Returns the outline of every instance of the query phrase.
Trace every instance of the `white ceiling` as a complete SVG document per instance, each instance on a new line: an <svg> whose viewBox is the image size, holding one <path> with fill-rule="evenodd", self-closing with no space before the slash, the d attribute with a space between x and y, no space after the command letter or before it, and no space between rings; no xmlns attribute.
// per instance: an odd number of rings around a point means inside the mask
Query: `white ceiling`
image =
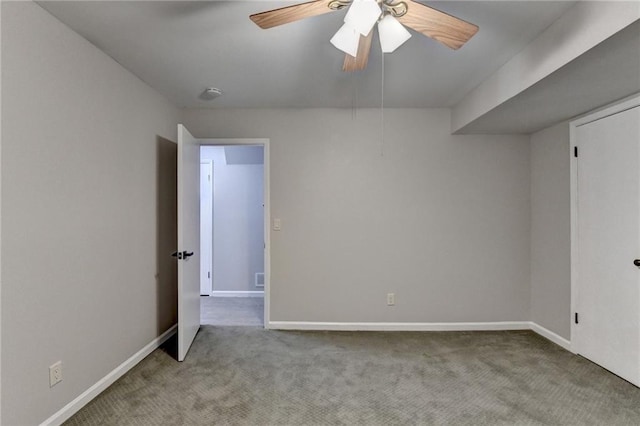
<svg viewBox="0 0 640 426"><path fill-rule="evenodd" d="M340 71L344 56L327 41L340 26L345 12L341 11L315 17L267 30L260 29L248 19L249 14L297 3L277 1L185 1L171 2L53 1L39 4L180 107L260 108L265 107L380 107L383 65L376 38L368 67L365 71L351 74ZM447 107L453 105L522 49L574 3L554 1L446 1L427 4L480 26L480 31L461 50L453 51L415 32L408 42L392 54L384 55L384 106L389 107ZM224 95L209 103L197 97L209 85L224 90Z"/></svg>

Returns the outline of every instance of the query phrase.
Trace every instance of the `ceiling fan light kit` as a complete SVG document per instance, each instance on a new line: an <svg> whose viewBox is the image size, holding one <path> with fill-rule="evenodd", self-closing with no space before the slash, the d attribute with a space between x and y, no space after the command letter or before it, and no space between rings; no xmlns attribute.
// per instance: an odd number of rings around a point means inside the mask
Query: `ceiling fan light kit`
<svg viewBox="0 0 640 426"><path fill-rule="evenodd" d="M331 39L330 41L335 47L349 55L353 57L356 57L358 49L360 37L360 34L357 30L347 23L345 23L336 33Z"/></svg>
<svg viewBox="0 0 640 426"><path fill-rule="evenodd" d="M435 40L452 49L456 50L463 46L478 30L477 26L413 0L316 0L251 15L250 19L263 29L274 27L309 17L349 8L344 20L344 24L330 40L335 47L346 53L343 70L348 71L363 70L367 65L373 26L377 23L382 53L390 53L394 51L411 37L405 26Z"/></svg>
<svg viewBox="0 0 640 426"><path fill-rule="evenodd" d="M360 42L360 33L354 28L350 24L345 23L333 36L330 41L336 48L341 50L348 55L355 57L358 52L358 45Z"/></svg>
<svg viewBox="0 0 640 426"><path fill-rule="evenodd" d="M376 0L353 0L344 19L344 22L352 27L362 35L367 36L374 26L382 14L382 10Z"/></svg>
<svg viewBox="0 0 640 426"><path fill-rule="evenodd" d="M401 23L397 19L390 15L385 15L378 24L378 31L382 53L391 53L394 51L411 37L411 35Z"/></svg>

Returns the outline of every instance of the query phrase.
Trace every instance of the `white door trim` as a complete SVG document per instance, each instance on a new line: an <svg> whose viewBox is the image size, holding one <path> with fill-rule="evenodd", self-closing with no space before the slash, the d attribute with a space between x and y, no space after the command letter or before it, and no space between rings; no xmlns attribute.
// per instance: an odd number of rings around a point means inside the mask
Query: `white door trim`
<svg viewBox="0 0 640 426"><path fill-rule="evenodd" d="M201 236L201 244L202 246L203 237L207 237L206 240L208 245L210 256L208 260L208 270L210 274L209 279L209 286L206 294L210 296L213 290L213 231L214 233L213 224L213 188L214 168L213 161L209 159L202 159L201 157L200 162L201 165L205 164L209 166L211 189L211 195L208 199L208 211L211 212L209 219L211 221L210 226L211 231L212 231L208 237L202 234L202 229L200 230ZM202 281L201 284L201 295L205 295L202 292ZM202 211L202 200L201 202L201 213ZM205 261L201 257L201 262Z"/></svg>
<svg viewBox="0 0 640 426"><path fill-rule="evenodd" d="M198 140L201 146L249 145L263 145L264 165L264 245L264 328L268 329L270 322L270 277L271 263L270 234L271 211L270 206L270 139L266 138L244 138L232 139L207 138Z"/></svg>
<svg viewBox="0 0 640 426"><path fill-rule="evenodd" d="M577 307L578 284L577 279L578 268L577 249L577 227L578 213L577 205L578 201L577 196L577 180L578 182L577 158L573 155L577 146L577 128L581 126L612 115L640 106L640 94L636 94L632 96L589 113L570 122L569 126L570 132L570 200L571 244L571 334L570 339L572 352L579 353L579 341L575 339L577 332L575 318Z"/></svg>

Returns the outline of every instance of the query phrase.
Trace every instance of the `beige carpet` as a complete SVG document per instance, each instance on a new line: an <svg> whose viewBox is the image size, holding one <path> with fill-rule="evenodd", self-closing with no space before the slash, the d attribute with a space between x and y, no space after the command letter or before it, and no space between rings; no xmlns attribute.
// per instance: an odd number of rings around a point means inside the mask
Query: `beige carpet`
<svg viewBox="0 0 640 426"><path fill-rule="evenodd" d="M255 327L223 327L203 326L186 360L178 364L166 350L157 350L70 420L69 425L634 425L640 425L640 389L582 358L566 351L529 331L515 332L298 332L268 331Z"/></svg>

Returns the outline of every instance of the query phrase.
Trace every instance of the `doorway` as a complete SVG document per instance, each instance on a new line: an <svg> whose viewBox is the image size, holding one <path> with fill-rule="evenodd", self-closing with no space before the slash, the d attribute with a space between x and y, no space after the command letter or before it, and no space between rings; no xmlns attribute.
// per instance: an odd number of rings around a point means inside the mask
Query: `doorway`
<svg viewBox="0 0 640 426"><path fill-rule="evenodd" d="M201 324L247 326L264 326L265 262L265 212L264 145L237 144L207 145L200 146L201 187Z"/></svg>

